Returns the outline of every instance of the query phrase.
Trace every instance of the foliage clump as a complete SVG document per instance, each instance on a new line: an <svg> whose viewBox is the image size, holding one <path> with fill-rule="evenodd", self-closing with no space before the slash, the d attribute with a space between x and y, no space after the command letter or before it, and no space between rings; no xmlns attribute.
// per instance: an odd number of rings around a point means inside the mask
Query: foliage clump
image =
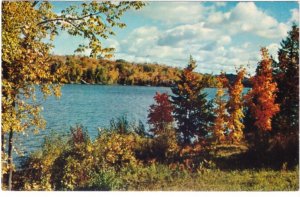
<svg viewBox="0 0 300 197"><path fill-rule="evenodd" d="M224 90L224 86L228 83L228 81L224 74L221 74L217 79L217 91L214 102L216 106L215 107L214 111L215 117L214 124L212 130L214 138L217 143L221 143L225 141L226 141L226 133L228 121L228 114L226 104L227 106L227 102L224 98L225 94Z"/></svg>
<svg viewBox="0 0 300 197"><path fill-rule="evenodd" d="M243 131L244 127L243 120L244 116L243 107L243 100L242 96L243 86L242 81L244 78L246 72L245 68L241 68L237 70L237 76L236 80L232 83L227 83L226 86L228 89L229 100L228 101L228 110L229 116L227 125L229 134L229 139L233 142L239 142L243 139L244 135Z"/></svg>
<svg viewBox="0 0 300 197"><path fill-rule="evenodd" d="M160 94L158 91L154 97L154 99L156 103L150 106L148 117L148 124L152 126L151 131L156 135L160 135L163 131L171 128L173 123L174 119L172 115L173 110L173 106L169 100L169 95L165 93Z"/></svg>

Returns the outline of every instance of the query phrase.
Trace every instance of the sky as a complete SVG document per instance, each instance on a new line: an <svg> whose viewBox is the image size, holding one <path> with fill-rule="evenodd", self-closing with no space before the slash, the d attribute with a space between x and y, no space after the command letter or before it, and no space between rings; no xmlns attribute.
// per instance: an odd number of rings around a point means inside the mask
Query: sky
<svg viewBox="0 0 300 197"><path fill-rule="evenodd" d="M260 59L260 47L268 47L269 53L276 59L277 53L280 43L287 35L293 22L299 23L299 6L298 2L148 2L146 6L139 10L131 10L125 13L120 21L127 23L127 27L123 29L116 29L116 35L111 37L103 42L104 47L114 47L115 51L113 59L123 59L130 62L149 63L155 62L171 66L184 68L187 64L191 54L198 64L196 72L217 74L221 71L228 73L234 73L237 66L244 65L253 73ZM86 42L83 38L71 36L65 32L61 32L54 41L53 54L66 55L73 54L78 45ZM75 2L60 2L54 4L54 11L58 12L62 9L74 3ZM88 55L88 50L83 54Z"/></svg>

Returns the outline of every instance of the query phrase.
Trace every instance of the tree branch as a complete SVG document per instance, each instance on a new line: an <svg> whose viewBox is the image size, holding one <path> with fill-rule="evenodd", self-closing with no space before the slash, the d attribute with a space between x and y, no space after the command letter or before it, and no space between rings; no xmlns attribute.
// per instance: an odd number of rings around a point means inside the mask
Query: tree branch
<svg viewBox="0 0 300 197"><path fill-rule="evenodd" d="M75 21L85 19L85 18L96 15L101 13L100 11L92 14L85 15L81 17L75 18L70 17L64 18L58 18L48 19L43 21L37 24L40 25L50 22L57 21L68 21L66 20Z"/></svg>
<svg viewBox="0 0 300 197"><path fill-rule="evenodd" d="M34 1L32 5L32 7L34 7L40 2L38 1Z"/></svg>

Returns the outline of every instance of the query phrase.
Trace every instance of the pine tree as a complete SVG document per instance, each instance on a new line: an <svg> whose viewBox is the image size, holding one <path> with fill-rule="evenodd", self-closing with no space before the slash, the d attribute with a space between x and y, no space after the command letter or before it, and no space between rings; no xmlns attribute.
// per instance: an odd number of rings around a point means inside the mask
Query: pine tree
<svg viewBox="0 0 300 197"><path fill-rule="evenodd" d="M160 134L171 127L173 122L173 117L172 115L173 107L169 100L169 95L166 93L159 94L161 93L156 92L156 94L154 97L156 103L150 106L148 117L148 122L151 126L151 130L155 135L159 135Z"/></svg>
<svg viewBox="0 0 300 197"><path fill-rule="evenodd" d="M208 133L208 129L213 119L212 113L212 104L206 100L207 94L202 92L204 87L200 79L193 71L196 67L196 63L191 57L188 65L183 71L179 78L179 79L171 89L173 93L172 100L174 107L174 117L177 122L177 134L181 141L185 144L190 144L193 137L204 137Z"/></svg>
<svg viewBox="0 0 300 197"><path fill-rule="evenodd" d="M242 95L243 87L242 80L244 79L245 73L246 72L244 68L240 68L237 72L237 77L235 80L232 84L228 83L227 83L229 99L227 106L228 108L229 117L228 121L228 125L227 125L229 133L229 137L232 142L239 142L241 141L243 137L243 133L244 125L242 121L244 117L243 108L243 104Z"/></svg>
<svg viewBox="0 0 300 197"><path fill-rule="evenodd" d="M288 32L287 38L282 41L281 46L278 52L278 58L279 62L273 64L274 68L274 77L278 87L276 101L280 106L280 111L273 119L272 124L273 130L270 148L276 156L272 157L282 162L287 162L290 164L299 164L299 28L294 24L291 31Z"/></svg>
<svg viewBox="0 0 300 197"><path fill-rule="evenodd" d="M216 106L214 110L214 113L216 117L214 121L213 129L213 133L215 140L216 138L217 143L220 143L226 140L225 131L226 133L227 126L228 114L226 108L227 101L223 98L225 94L224 91L224 84L226 84L229 82L223 73L217 78L217 82L216 85L218 89L216 94L215 101Z"/></svg>
<svg viewBox="0 0 300 197"><path fill-rule="evenodd" d="M299 28L294 24L286 39L282 41L281 46L278 53L278 57L279 61L278 64L274 64L274 76L276 81L278 85L278 91L276 101L280 106L280 112L275 116L273 125L275 130L279 132L286 133L292 133L297 134L299 130Z"/></svg>

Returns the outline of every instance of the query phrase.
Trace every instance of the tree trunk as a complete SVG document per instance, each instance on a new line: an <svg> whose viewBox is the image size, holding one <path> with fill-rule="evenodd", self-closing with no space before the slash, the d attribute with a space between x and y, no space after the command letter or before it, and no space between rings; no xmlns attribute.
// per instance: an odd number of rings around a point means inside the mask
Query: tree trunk
<svg viewBox="0 0 300 197"><path fill-rule="evenodd" d="M11 191L12 189L12 183L13 167L13 155L12 157L13 149L13 129L11 128L9 132L8 143L8 163L7 161L9 170L8 172L7 181L8 191ZM12 105L15 109L15 103L14 101ZM15 99L13 100L15 101Z"/></svg>
<svg viewBox="0 0 300 197"><path fill-rule="evenodd" d="M1 156L2 161L1 162L3 162L3 161L4 157L3 157L5 153L5 138L4 140L5 136L3 132L4 131L1 131L1 150L2 158ZM1 178L2 183L4 183L4 177L2 173ZM3 163L2 163L2 167L3 165Z"/></svg>
<svg viewBox="0 0 300 197"><path fill-rule="evenodd" d="M7 178L7 182L8 190L11 191L12 189L12 182L13 166L13 159L12 155L13 145L13 133L12 129L9 133L8 146L8 164L9 172Z"/></svg>
<svg viewBox="0 0 300 197"><path fill-rule="evenodd" d="M1 132L1 153L4 154L5 152L5 143L4 145L5 141L4 139L5 137L5 136L2 130Z"/></svg>

